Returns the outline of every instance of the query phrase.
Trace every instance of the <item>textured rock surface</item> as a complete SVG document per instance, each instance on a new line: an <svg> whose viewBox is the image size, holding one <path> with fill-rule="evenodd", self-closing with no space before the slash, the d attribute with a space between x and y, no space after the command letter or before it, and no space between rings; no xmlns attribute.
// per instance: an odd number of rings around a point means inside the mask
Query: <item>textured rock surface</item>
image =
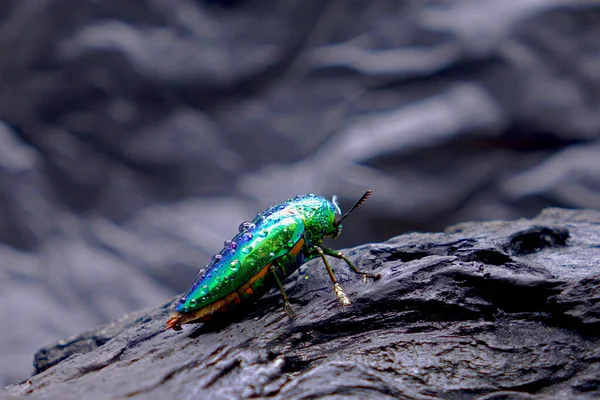
<svg viewBox="0 0 600 400"><path fill-rule="evenodd" d="M8 389L11 395L26 395L30 398L92 399L125 398L155 399L174 398L234 398L270 397L280 399L344 398L469 399L583 399L600 397L600 266L600 212L548 209L535 219L504 222L465 223L451 227L444 233L417 233L398 236L384 243L368 244L345 251L359 266L382 273L381 280L365 283L336 261L332 263L354 305L344 309L337 303L324 268L315 259L286 281L287 290L300 317L291 321L283 312L278 294L273 291L245 314L222 325L187 327L179 333L162 329L172 303L156 309L132 314L112 324L63 341L38 352L35 363L40 373Z"/></svg>
<svg viewBox="0 0 600 400"><path fill-rule="evenodd" d="M133 310L157 305L186 288L195 273L236 229L239 223L273 204L300 193L337 194L348 204L368 187L376 190L370 205L355 215L340 240L342 246L382 240L409 230L439 230L456 221L529 218L548 206L600 209L599 182L600 0L289 0L275 2L271 0L1 0L0 11L0 320L7 321L0 334L0 383L6 384L31 372L30 354L43 345L107 322Z"/></svg>

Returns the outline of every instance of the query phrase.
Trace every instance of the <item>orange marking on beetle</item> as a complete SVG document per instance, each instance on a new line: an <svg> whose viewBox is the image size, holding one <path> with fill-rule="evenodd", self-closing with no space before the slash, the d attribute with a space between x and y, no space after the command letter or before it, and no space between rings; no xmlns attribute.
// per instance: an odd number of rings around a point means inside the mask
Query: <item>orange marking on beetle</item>
<svg viewBox="0 0 600 400"><path fill-rule="evenodd" d="M167 321L165 326L165 330L172 329L176 330L177 331L181 330L181 323L182 317L181 319L180 313L174 312Z"/></svg>
<svg viewBox="0 0 600 400"><path fill-rule="evenodd" d="M300 252L304 245L304 238L300 238L296 244L290 249L289 254L294 255L294 256L298 254Z"/></svg>
<svg viewBox="0 0 600 400"><path fill-rule="evenodd" d="M245 284L236 292L240 294L240 295L244 294L251 295L253 294L252 286L256 281L265 277L269 271L272 264L271 262L264 267ZM250 290L250 293L248 293L248 290Z"/></svg>
<svg viewBox="0 0 600 400"><path fill-rule="evenodd" d="M255 282L265 277L268 273L272 264L271 262L264 267L245 284L238 290L228 295L223 298L194 311L186 313L181 313L176 311L172 313L170 318L166 324L166 329L177 329L178 326L196 321L207 321L212 319L211 315L218 311L226 312L228 305L233 302L239 303L241 300L240 296L244 294L251 295L254 293L252 287Z"/></svg>
<svg viewBox="0 0 600 400"><path fill-rule="evenodd" d="M206 307L210 307L210 313L208 314L212 314L222 307L226 305L226 298L217 301L213 303Z"/></svg>

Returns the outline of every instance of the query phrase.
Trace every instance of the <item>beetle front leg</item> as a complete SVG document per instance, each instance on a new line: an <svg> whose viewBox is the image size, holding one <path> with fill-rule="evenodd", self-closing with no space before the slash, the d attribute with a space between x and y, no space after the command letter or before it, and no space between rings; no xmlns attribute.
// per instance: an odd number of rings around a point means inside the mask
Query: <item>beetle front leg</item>
<svg viewBox="0 0 600 400"><path fill-rule="evenodd" d="M349 299L339 284L325 256L324 251L321 247L315 246L315 251L319 254L325 265L331 280L334 286L334 291L338 299L343 306L348 306L352 304Z"/></svg>
<svg viewBox="0 0 600 400"><path fill-rule="evenodd" d="M379 273L375 274L368 272L359 270L348 258L338 251L322 247L324 253L331 256L339 259L343 259L350 268L357 274L362 275L365 282L367 277L377 280L382 276Z"/></svg>
<svg viewBox="0 0 600 400"><path fill-rule="evenodd" d="M290 318L292 319L296 318L297 314L296 313L289 302L288 298L286 294L283 286L281 281L278 276L274 267L274 265L273 264L270 268L270 269L273 275L278 286L283 299L284 305L284 309Z"/></svg>

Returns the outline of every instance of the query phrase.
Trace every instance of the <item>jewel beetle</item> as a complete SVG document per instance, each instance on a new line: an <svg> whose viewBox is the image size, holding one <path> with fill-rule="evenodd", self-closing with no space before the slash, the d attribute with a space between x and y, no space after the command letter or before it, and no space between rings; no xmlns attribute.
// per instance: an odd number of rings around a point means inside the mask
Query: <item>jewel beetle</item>
<svg viewBox="0 0 600 400"><path fill-rule="evenodd" d="M342 305L347 306L352 304L337 281L326 256L342 259L357 274L376 279L380 276L359 270L348 258L338 251L323 247L322 242L325 237L337 238L341 234L343 220L353 211L366 201L373 191L369 190L358 200L348 212L342 215L336 196L330 201L314 194L300 195L269 208L256 216L255 220L241 223L239 233L232 239L226 241L220 253L214 256L204 270L200 271L195 282L181 298L166 323L166 329L182 330L181 325L208 321L216 311L226 311L228 307L241 302L260 298L275 285L279 288L283 301L284 309L292 319L296 316L284 290L282 281L307 261L318 257L322 259L331 280L335 294Z"/></svg>

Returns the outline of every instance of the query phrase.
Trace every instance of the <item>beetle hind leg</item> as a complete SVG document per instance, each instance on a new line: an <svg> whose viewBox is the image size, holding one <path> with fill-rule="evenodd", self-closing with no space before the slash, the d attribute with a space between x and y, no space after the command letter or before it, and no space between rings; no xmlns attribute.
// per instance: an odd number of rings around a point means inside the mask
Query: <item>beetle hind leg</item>
<svg viewBox="0 0 600 400"><path fill-rule="evenodd" d="M273 265L270 268L273 275L281 293L284 304L284 309L289 317L289 318L293 319L297 317L296 313L292 307L285 292L283 285L277 274L275 269Z"/></svg>

